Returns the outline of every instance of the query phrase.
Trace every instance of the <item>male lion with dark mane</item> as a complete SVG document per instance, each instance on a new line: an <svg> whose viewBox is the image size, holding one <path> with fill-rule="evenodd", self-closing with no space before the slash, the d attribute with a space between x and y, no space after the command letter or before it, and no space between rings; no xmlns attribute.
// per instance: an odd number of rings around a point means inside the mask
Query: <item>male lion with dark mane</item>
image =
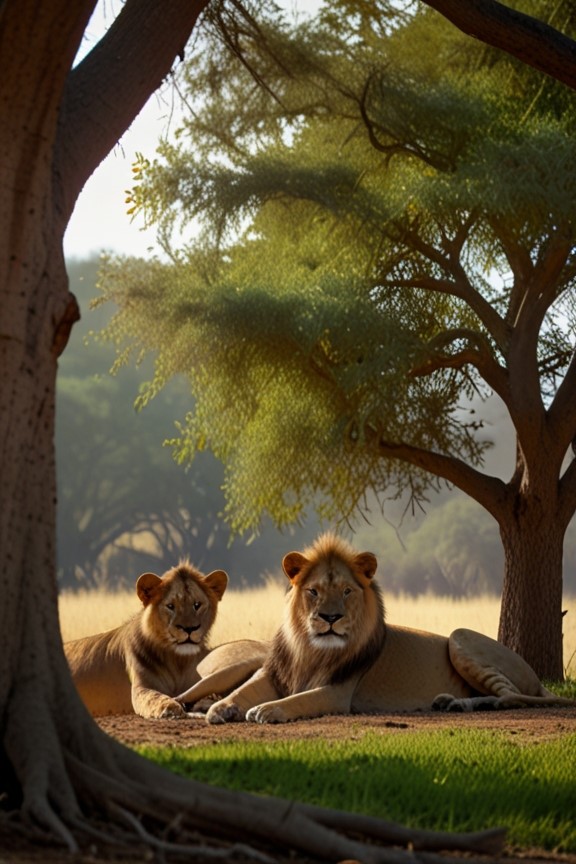
<svg viewBox="0 0 576 864"><path fill-rule="evenodd" d="M467 711L484 708L505 708L531 704L576 704L573 700L558 698L545 689L534 672L521 657L494 640L470 630L458 629L447 637L385 623L381 592L374 579L378 561L371 552L356 553L349 544L328 532L303 553L291 552L284 557L282 567L291 584L284 620L261 667L247 681L210 707L206 716L211 724L245 719L260 723L281 722L330 714L406 712L433 709ZM208 659L216 670L235 658L233 646L222 645ZM206 682L201 682L177 698L183 702L200 698ZM218 685L217 670L209 682L213 692Z"/></svg>
<svg viewBox="0 0 576 864"><path fill-rule="evenodd" d="M226 590L228 578L224 571L216 570L204 576L186 560L160 576L153 573L143 573L136 582L136 592L144 608L127 622L115 629L66 643L64 648L75 684L87 708L94 716L135 713L146 718L185 717L185 710L175 698L182 690L201 678L196 667L208 653L207 638L216 616L218 604Z"/></svg>

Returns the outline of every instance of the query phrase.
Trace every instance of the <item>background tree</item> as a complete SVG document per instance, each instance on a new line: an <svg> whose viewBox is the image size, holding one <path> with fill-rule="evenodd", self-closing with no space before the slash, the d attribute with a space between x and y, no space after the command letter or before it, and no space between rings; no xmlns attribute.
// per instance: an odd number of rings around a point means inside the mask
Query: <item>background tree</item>
<svg viewBox="0 0 576 864"><path fill-rule="evenodd" d="M281 525L301 517L311 502L325 518L352 518L370 491L381 498L406 494L419 501L429 486L446 480L476 500L497 520L504 549L505 569L499 639L523 655L543 677L562 678L562 552L564 535L576 506L576 469L569 449L576 430L573 290L576 261L573 256L576 179L573 94L555 82L463 36L428 10L386 20L372 4L341 4L287 36L285 31L246 19L234 34L223 9L215 6L214 23L228 35L211 43L190 70L190 119L153 165L142 162L132 202L158 224L171 263L120 262L104 274L104 292L122 307L108 334L133 349L157 351L156 375L141 400L150 399L176 370L190 373L196 405L174 443L177 458L185 462L208 446L226 465L227 512L235 530L253 526L266 511ZM507 482L479 470L487 444L478 405L466 400L495 392L506 406L516 433L516 457ZM202 242L174 249L174 229L195 219L203 220ZM227 49L242 57L233 77ZM565 3L567 34L575 27Z"/></svg>
<svg viewBox="0 0 576 864"><path fill-rule="evenodd" d="M176 778L106 736L86 713L72 683L62 649L58 623L55 559L55 508L54 411L57 361L79 312L74 297L69 293L62 249L63 232L83 184L170 71L174 59L182 53L203 3L190 0L127 0L107 34L76 68L72 65L95 0L37 2L33 0L4 0L0 7L0 118L2 157L0 161L0 282L2 299L0 345L0 438L1 442L0 529L2 603L0 607L0 844L6 853L13 837L46 843L52 839L74 850L80 844L118 840L134 849L135 839L167 856L178 841L178 853L199 860L223 859L235 852L248 859L271 860L240 842L261 840L285 850L294 847L312 856L331 849L336 859L388 860L385 851L349 839L341 832L350 831L385 838L384 825L275 799L257 799ZM203 828L212 840L204 845L198 834ZM232 838L222 853L222 838Z"/></svg>

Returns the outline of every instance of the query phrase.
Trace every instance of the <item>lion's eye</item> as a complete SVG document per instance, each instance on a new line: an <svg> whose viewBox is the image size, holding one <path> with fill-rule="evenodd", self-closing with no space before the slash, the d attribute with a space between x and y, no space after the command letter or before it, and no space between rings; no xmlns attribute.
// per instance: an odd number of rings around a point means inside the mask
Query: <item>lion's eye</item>
<svg viewBox="0 0 576 864"><path fill-rule="evenodd" d="M310 588L306 590L311 597L316 597L319 595L318 594L317 590L313 588Z"/></svg>
<svg viewBox="0 0 576 864"><path fill-rule="evenodd" d="M352 592L352 588L348 587L346 587L343 592L344 596L345 597L349 596Z"/></svg>
<svg viewBox="0 0 576 864"><path fill-rule="evenodd" d="M170 603L172 602L166 604L166 608L170 611L174 611L175 607L174 603Z"/></svg>
<svg viewBox="0 0 576 864"><path fill-rule="evenodd" d="M202 607L202 605L201 601L196 601L193 605L194 610L197 611Z"/></svg>

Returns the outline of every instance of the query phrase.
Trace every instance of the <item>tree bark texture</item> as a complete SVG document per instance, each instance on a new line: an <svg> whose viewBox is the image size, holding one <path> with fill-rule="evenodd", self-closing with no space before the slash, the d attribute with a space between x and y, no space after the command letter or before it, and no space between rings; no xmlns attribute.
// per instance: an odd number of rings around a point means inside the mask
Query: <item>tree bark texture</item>
<svg viewBox="0 0 576 864"><path fill-rule="evenodd" d="M576 89L576 42L544 22L527 15L494 0L423 0L426 4L442 14L462 31L492 46L503 50L525 63L555 78L572 89Z"/></svg>
<svg viewBox="0 0 576 864"><path fill-rule="evenodd" d="M500 529L505 555L505 568L498 635L499 640L522 656L544 680L562 680L564 676L562 641L562 589L564 528L559 522L555 507L530 506L521 500L520 505L522 513L512 512Z"/></svg>

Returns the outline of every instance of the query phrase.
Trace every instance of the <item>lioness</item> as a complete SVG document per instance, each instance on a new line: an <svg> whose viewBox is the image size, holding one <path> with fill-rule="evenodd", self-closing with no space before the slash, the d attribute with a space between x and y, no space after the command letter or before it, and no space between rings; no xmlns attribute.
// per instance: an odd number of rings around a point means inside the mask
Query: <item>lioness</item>
<svg viewBox="0 0 576 864"><path fill-rule="evenodd" d="M64 649L76 686L84 703L93 715L136 713L146 718L185 717L185 710L174 697L199 679L197 664L208 654L207 637L216 617L217 607L227 586L228 578L224 571L216 570L204 576L188 562L182 562L161 577L153 573L143 573L136 582L136 592L144 608L127 622L115 629L66 643Z"/></svg>
<svg viewBox="0 0 576 864"><path fill-rule="evenodd" d="M280 722L329 714L405 712L434 709L467 711L486 707L503 708L531 704L576 704L551 694L524 660L494 640L470 630L458 629L448 638L431 633L385 624L381 591L373 579L378 564L374 555L368 552L357 554L345 541L326 533L305 553L291 552L284 557L282 567L291 583L284 620L261 667L251 678L209 708L206 717L211 724L245 719L261 723ZM184 701L202 696L202 681L178 698ZM217 687L217 672L210 684Z"/></svg>

